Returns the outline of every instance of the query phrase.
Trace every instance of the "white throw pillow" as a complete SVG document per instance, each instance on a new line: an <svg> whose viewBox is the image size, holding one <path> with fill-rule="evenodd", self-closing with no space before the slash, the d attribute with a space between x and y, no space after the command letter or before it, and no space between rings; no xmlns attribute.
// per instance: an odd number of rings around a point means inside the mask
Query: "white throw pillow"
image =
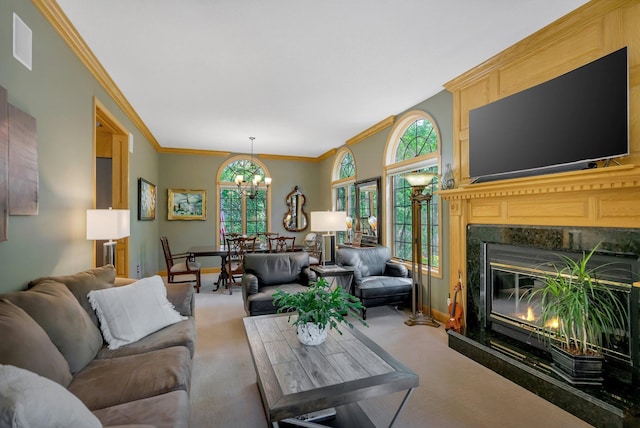
<svg viewBox="0 0 640 428"><path fill-rule="evenodd" d="M122 346L136 341L154 332L184 319L167 299L166 288L160 276L155 276L141 279L129 285L109 288L100 290L94 290L88 293L88 298L100 321L100 326L109 349L114 350Z"/></svg>
<svg viewBox="0 0 640 428"><path fill-rule="evenodd" d="M27 370L9 365L0 365L0 427L40 427L63 428L74 427L101 428L102 424L96 416L73 394L57 383Z"/></svg>

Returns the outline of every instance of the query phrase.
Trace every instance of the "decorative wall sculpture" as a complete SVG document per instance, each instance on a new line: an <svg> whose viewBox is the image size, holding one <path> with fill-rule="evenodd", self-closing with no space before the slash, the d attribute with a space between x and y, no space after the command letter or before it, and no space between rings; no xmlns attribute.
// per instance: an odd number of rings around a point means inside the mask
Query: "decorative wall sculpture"
<svg viewBox="0 0 640 428"><path fill-rule="evenodd" d="M8 91L0 85L0 242L8 240L8 215L37 215L39 208L39 187L37 133L36 119L18 108L8 103Z"/></svg>

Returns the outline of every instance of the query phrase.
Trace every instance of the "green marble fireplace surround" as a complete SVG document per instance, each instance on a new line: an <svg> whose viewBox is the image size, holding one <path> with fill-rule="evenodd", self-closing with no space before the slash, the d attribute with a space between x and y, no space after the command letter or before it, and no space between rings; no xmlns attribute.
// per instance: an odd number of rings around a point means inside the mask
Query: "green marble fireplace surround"
<svg viewBox="0 0 640 428"><path fill-rule="evenodd" d="M449 330L449 346L597 427L640 427L640 372L638 368L639 354L638 295L639 288L632 283L640 281L638 269L640 254L640 229L573 227L553 227L485 225L468 225L467 230L467 278L466 291L467 311L466 315L467 325L462 335ZM570 385L551 371L551 356L545 349L523 342L517 334L504 334L500 328L491 328L494 322L485 309L486 293L483 284L486 268L485 252L488 244L498 244L523 248L523 254L536 249L553 252L588 252L599 243L602 257L618 259L629 265L635 280L630 280L630 305L631 335L628 339L628 358L608 358L605 367L605 381L602 387Z"/></svg>

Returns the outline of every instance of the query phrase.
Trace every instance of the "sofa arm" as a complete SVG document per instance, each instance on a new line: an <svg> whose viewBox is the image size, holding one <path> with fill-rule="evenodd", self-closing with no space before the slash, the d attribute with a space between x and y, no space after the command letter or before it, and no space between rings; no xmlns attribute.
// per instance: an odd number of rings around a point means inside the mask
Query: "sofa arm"
<svg viewBox="0 0 640 428"><path fill-rule="evenodd" d="M137 281L137 279L132 278L116 277L114 282L114 286L118 287L119 286L128 285L133 283Z"/></svg>
<svg viewBox="0 0 640 428"><path fill-rule="evenodd" d="M259 289L258 280L257 276L253 274L245 272L242 277L242 287L243 293L245 297L251 295L258 293Z"/></svg>
<svg viewBox="0 0 640 428"><path fill-rule="evenodd" d="M302 285L309 286L310 282L314 282L317 280L317 276L315 272L310 269L310 267L304 267L306 268L302 269L300 277Z"/></svg>
<svg viewBox="0 0 640 428"><path fill-rule="evenodd" d="M408 277L408 270L406 266L402 264L394 262L388 261L385 268L385 276L402 277Z"/></svg>
<svg viewBox="0 0 640 428"><path fill-rule="evenodd" d="M194 289L192 283L171 283L166 285L168 299L179 313L184 316L193 316L195 313L195 306Z"/></svg>

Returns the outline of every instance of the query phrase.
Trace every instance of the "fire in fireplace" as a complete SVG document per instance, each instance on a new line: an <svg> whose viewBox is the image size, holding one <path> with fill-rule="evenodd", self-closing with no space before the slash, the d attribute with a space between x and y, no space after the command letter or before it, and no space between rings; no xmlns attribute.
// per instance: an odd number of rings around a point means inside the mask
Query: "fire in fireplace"
<svg viewBox="0 0 640 428"><path fill-rule="evenodd" d="M487 243L484 248L485 270L481 283L481 296L484 296L485 327L540 349L545 349L544 336L552 335L557 326L553 321L544 326L540 321L540 299L533 291L543 287L546 275L556 272L554 264L559 261L558 252L527 247ZM595 265L605 267L599 270L598 281L612 289L626 308L630 308L633 303L632 291L634 279L638 271L637 259L599 254L595 254L590 261ZM628 365L636 366L629 337L638 337L638 322L629 318L626 322L626 330L613 332L613 339L605 345L603 352L607 358ZM583 254L566 252L565 255L578 259ZM635 311L626 310L630 318Z"/></svg>

